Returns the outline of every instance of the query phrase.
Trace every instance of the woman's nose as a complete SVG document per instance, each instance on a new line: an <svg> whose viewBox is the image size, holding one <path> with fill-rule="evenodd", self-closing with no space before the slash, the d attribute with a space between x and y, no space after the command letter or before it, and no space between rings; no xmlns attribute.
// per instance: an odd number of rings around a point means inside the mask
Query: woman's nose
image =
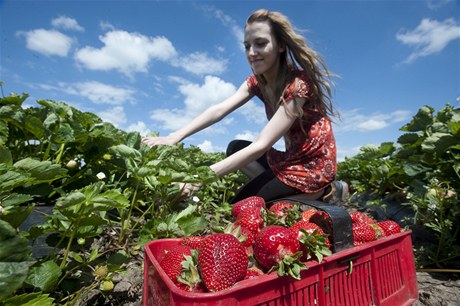
<svg viewBox="0 0 460 306"><path fill-rule="evenodd" d="M254 46L250 46L247 51L247 54L250 56L252 56L256 54L256 50L252 47Z"/></svg>

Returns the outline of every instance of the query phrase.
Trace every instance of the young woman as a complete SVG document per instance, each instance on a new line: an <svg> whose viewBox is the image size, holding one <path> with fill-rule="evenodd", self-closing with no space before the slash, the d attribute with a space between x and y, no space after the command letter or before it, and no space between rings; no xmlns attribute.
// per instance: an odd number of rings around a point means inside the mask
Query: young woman
<svg viewBox="0 0 460 306"><path fill-rule="evenodd" d="M256 96L264 103L268 122L254 142L238 140L232 141L229 145L226 158L209 167L220 177L239 169L252 179L238 191L231 202L235 202L250 196L257 195L262 197L267 201L283 197L301 194L304 198L337 203L345 199L348 187L345 182L334 181L337 169L336 160L336 145L329 116L335 115L331 102L330 73L317 53L309 47L302 36L296 33L287 17L280 13L261 9L250 15L245 25L244 42L247 59L253 73L239 88L234 94L222 102L211 107L182 128L164 137L145 137L142 142L150 146L162 144L171 145L215 123ZM285 151L279 151L271 147L283 136L285 141ZM183 194L189 194L200 187L186 183L183 187Z"/></svg>

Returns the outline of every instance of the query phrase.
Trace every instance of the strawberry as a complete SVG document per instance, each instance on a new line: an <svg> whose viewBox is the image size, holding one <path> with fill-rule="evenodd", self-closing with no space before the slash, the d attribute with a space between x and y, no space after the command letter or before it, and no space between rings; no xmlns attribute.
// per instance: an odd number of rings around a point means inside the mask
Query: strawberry
<svg viewBox="0 0 460 306"><path fill-rule="evenodd" d="M306 268L305 264L300 262L299 258L302 254L297 236L293 231L285 227L277 225L271 225L262 228L255 238L254 249L254 255L257 261L261 266L270 271L277 270L279 275L282 276L287 274L297 279L300 279L300 270Z"/></svg>
<svg viewBox="0 0 460 306"><path fill-rule="evenodd" d="M285 201L275 202L269 209L269 213L270 212L275 215L274 216L278 217L282 217L287 215L287 211L290 210L291 210L295 207L290 203Z"/></svg>
<svg viewBox="0 0 460 306"><path fill-rule="evenodd" d="M187 236L189 237L185 237L181 240L181 244L184 245L191 247L193 249L198 249L204 237L200 236Z"/></svg>
<svg viewBox="0 0 460 306"><path fill-rule="evenodd" d="M196 258L194 262L192 258L197 256L193 254L194 250L188 246L179 244L166 250L166 253L160 263L160 267L164 270L165 274L173 281L176 286L185 291L202 291L202 283L196 265Z"/></svg>
<svg viewBox="0 0 460 306"><path fill-rule="evenodd" d="M350 213L350 216L352 220L352 223L365 223L369 224L376 223L376 221L372 218L363 213L363 212L356 211Z"/></svg>
<svg viewBox="0 0 460 306"><path fill-rule="evenodd" d="M237 282L245 278L248 265L248 258L244 246L237 238L230 234L224 233L208 235L202 242L198 251L198 261L203 281L208 291L214 292L223 290L232 286Z"/></svg>
<svg viewBox="0 0 460 306"><path fill-rule="evenodd" d="M307 221L298 221L293 225L289 228L297 235L298 240L302 243L300 247L303 253L302 261L306 261L312 258L316 258L321 263L323 256L328 256L332 254L330 250L330 243L328 237L317 224L312 223Z"/></svg>
<svg viewBox="0 0 460 306"><path fill-rule="evenodd" d="M301 218L299 208L299 206L286 201L275 202L269 209L268 212L267 221L266 223L270 225L280 225L286 227L288 227L297 221Z"/></svg>
<svg viewBox="0 0 460 306"><path fill-rule="evenodd" d="M398 233L400 233L402 230L398 223L392 220L385 220L387 221L382 221L377 223L377 224L383 231L386 237L387 236L392 235Z"/></svg>
<svg viewBox="0 0 460 306"><path fill-rule="evenodd" d="M358 223L353 223L352 225L352 229L354 240L354 245L357 246L362 244L368 242L376 240L381 237L383 232L381 228L376 224Z"/></svg>
<svg viewBox="0 0 460 306"><path fill-rule="evenodd" d="M246 274L245 279L251 279L255 278L264 274L264 272L262 270L255 266L253 266L248 268Z"/></svg>
<svg viewBox="0 0 460 306"><path fill-rule="evenodd" d="M257 234L264 223L262 216L261 208L259 207L251 207L253 208L248 208L240 212L237 217L235 223L235 225L240 226L243 228L245 228L254 234Z"/></svg>
<svg viewBox="0 0 460 306"><path fill-rule="evenodd" d="M257 196L252 196L245 199L239 201L235 203L232 207L232 216L235 218L239 215L241 211L243 211L248 208L258 207L263 208L267 207L266 206L265 200L261 197Z"/></svg>
<svg viewBox="0 0 460 306"><path fill-rule="evenodd" d="M310 221L310 217L314 214L315 214L317 210L315 209L308 209L304 211L301 214L302 220L305 221Z"/></svg>

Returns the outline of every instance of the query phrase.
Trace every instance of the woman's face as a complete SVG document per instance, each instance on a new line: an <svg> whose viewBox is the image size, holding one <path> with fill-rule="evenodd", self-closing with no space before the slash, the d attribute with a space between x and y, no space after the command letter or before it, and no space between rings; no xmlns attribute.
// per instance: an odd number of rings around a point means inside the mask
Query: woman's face
<svg viewBox="0 0 460 306"><path fill-rule="evenodd" d="M245 29L244 39L244 43L247 59L254 73L260 75L264 75L267 80L274 79L278 70L280 53L285 50L278 43L274 35L268 22L254 22L247 25Z"/></svg>

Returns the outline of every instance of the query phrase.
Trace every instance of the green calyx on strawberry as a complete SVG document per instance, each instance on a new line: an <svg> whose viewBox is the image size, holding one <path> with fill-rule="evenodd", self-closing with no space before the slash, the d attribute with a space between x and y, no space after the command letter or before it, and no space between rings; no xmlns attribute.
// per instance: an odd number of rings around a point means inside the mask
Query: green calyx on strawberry
<svg viewBox="0 0 460 306"><path fill-rule="evenodd" d="M255 238L254 249L254 256L259 264L270 272L271 271L277 270L279 276L288 275L296 279L300 280L300 272L302 269L306 269L306 265L299 260L302 254L300 250L300 244L295 233L291 230L285 227L277 225L272 225L262 228Z"/></svg>
<svg viewBox="0 0 460 306"><path fill-rule="evenodd" d="M185 245L177 245L165 250L166 253L160 262L160 266L168 277L172 280L175 285L183 290L190 291L200 291L201 281L196 264L196 251ZM193 256L195 256L195 260L194 262Z"/></svg>
<svg viewBox="0 0 460 306"><path fill-rule="evenodd" d="M202 280L199 272L198 265L198 251L194 249L191 250L191 255L185 255L185 260L181 262L182 268L181 273L177 276L177 280L180 285L178 286L183 290L187 291L200 292L204 292L204 288Z"/></svg>
<svg viewBox="0 0 460 306"><path fill-rule="evenodd" d="M331 247L327 234L325 234L319 226L313 223L306 221L299 221L289 228L298 235L297 237L301 244L301 249L303 253L302 261L306 261L310 259L317 259L320 264L325 256L330 256L332 253L330 249Z"/></svg>
<svg viewBox="0 0 460 306"><path fill-rule="evenodd" d="M245 278L248 265L248 257L245 249L242 243L235 237L231 234L223 233L208 235L202 242L198 251L198 262L200 269L202 279L208 291L214 292L223 290L232 286L237 282Z"/></svg>
<svg viewBox="0 0 460 306"><path fill-rule="evenodd" d="M299 209L299 205L295 204L285 201L280 201L273 204L268 210L267 218L266 223L269 225L279 225L283 226L288 227L295 223L295 222L301 218L301 214Z"/></svg>

